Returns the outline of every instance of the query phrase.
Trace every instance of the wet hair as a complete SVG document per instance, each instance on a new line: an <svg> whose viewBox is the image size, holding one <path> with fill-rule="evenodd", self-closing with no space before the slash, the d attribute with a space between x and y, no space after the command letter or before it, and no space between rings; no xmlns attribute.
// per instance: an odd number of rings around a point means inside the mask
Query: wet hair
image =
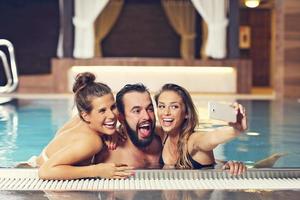
<svg viewBox="0 0 300 200"><path fill-rule="evenodd" d="M126 93L133 92L138 92L142 93L147 92L150 96L150 94L147 88L141 83L137 83L135 84L127 84L117 93L116 98L116 102L119 113L123 114L123 116L125 112L124 109L124 105L123 98Z"/></svg>
<svg viewBox="0 0 300 200"><path fill-rule="evenodd" d="M163 92L168 91L172 91L176 93L182 98L182 102L184 103L186 111L185 115L187 116L186 118L180 127L180 133L178 143L177 145L178 149L179 157L175 165L176 168L192 168L192 165L189 159L188 160L188 155L187 142L191 134L195 132L195 129L198 124L198 115L196 109L196 108L188 91L184 88L178 85L170 83L163 85L160 91L156 94L154 98L157 106L159 97Z"/></svg>
<svg viewBox="0 0 300 200"><path fill-rule="evenodd" d="M82 120L84 120L82 116L81 117L81 112L91 113L90 112L93 110L92 103L93 98L97 97L101 97L107 94L108 94L112 93L110 87L103 83L98 82L94 82L96 78L95 75L89 72L83 72L85 73L80 73L76 76L74 86L73 84L74 99L79 115Z"/></svg>

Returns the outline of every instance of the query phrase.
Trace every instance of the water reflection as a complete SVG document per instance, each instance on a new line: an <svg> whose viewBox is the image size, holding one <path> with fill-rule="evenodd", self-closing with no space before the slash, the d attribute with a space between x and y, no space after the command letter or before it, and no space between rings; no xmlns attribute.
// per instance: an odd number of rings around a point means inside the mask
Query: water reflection
<svg viewBox="0 0 300 200"><path fill-rule="evenodd" d="M285 190L278 191L274 190L198 190L176 191L172 191L155 190L151 191L114 191L92 192L88 191L76 192L56 192L28 191L0 191L0 199L11 199L34 200L36 199L41 200L87 200L85 199L94 200L164 200L171 199L178 200L176 199L185 200L211 200L215 199L224 200L230 199L232 200L241 199L245 200L262 199L266 199L279 200L288 198L290 200L297 200L299 196L299 191ZM127 193L127 195L123 194Z"/></svg>
<svg viewBox="0 0 300 200"><path fill-rule="evenodd" d="M300 116L300 104L293 100L278 101L280 100L273 101L257 100L243 100L239 102L245 106L248 112L249 124L248 135L247 133L240 136L236 139L228 143L223 145L224 153L229 159L242 160L251 165L255 162L276 153L284 154L275 164L274 167L299 167L300 153L298 147L300 144L300 133L299 135L300 126L299 122Z"/></svg>
<svg viewBox="0 0 300 200"><path fill-rule="evenodd" d="M300 104L295 100L286 100L282 101L278 100L274 101L265 100L236 100L240 103L246 108L249 122L249 127L248 131L230 142L219 146L214 150L215 158L222 160L237 160L244 161L249 166L253 166L255 162L268 157L274 154L279 153L284 155L275 163L275 167L300 167L300 151L298 147L300 144L300 133L299 135L300 126L299 122L300 116ZM217 99L205 99L193 98L199 114L200 122L199 130L205 131L209 131L220 126L226 125L220 121L212 120L208 119L207 103L211 100L222 101ZM233 98L225 99L225 101L230 102L237 101Z"/></svg>
<svg viewBox="0 0 300 200"><path fill-rule="evenodd" d="M55 133L58 128L69 118L72 109L69 101L65 99L61 100L60 99L56 100L46 99L42 100L22 99L14 99L14 100L0 106L0 167L12 167L18 162L26 160L33 155L39 154L42 148L48 143Z"/></svg>
<svg viewBox="0 0 300 200"><path fill-rule="evenodd" d="M19 121L16 109L12 104L5 104L1 105L0 103L0 155L0 159L1 167L9 166L7 165L12 161L13 157L12 156L12 152L16 150L17 148L16 142L18 130L18 125Z"/></svg>

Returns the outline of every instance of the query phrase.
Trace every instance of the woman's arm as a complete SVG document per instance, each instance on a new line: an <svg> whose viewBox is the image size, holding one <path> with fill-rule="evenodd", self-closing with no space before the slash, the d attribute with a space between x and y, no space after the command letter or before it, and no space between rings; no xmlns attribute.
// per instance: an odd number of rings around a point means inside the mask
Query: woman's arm
<svg viewBox="0 0 300 200"><path fill-rule="evenodd" d="M62 180L82 178L92 177L119 178L124 178L128 176L132 175L131 169L133 168L122 165L118 165L111 163L101 163L96 165L82 166L73 166L80 162L90 158L100 151L103 145L101 139L97 136L96 136L75 141L71 144L65 147L54 154L39 168L39 177L42 179L52 180L53 179L58 180Z"/></svg>
<svg viewBox="0 0 300 200"><path fill-rule="evenodd" d="M234 104L234 106L237 111L237 121L234 123L230 122L228 127L222 127L210 132L197 132L191 135L189 141L193 143L192 144L193 149L200 149L204 151L208 151L212 150L218 145L226 142L231 140L239 135L246 130L247 130L247 118L245 110L243 106L239 104Z"/></svg>

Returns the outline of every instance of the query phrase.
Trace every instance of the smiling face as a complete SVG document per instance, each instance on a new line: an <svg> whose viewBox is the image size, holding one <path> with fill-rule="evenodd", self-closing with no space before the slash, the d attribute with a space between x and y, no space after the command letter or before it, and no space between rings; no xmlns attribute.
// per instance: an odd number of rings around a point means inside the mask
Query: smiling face
<svg viewBox="0 0 300 200"><path fill-rule="evenodd" d="M159 122L164 132L171 134L174 133L179 133L181 127L186 117L186 110L185 105L180 95L173 91L164 91L159 95L158 100L157 109L157 113L159 120Z"/></svg>
<svg viewBox="0 0 300 200"><path fill-rule="evenodd" d="M131 140L133 144L139 147L145 147L149 145L152 141L154 136L155 120L154 110L151 98L148 92L137 92L133 91L133 92L126 93L123 97L124 111L123 121L126 127L128 135Z"/></svg>
<svg viewBox="0 0 300 200"><path fill-rule="evenodd" d="M89 113L82 112L82 116L86 122L88 122L90 128L100 133L110 135L114 134L116 130L117 117L118 113L116 106L116 105L113 94L110 93L100 97L93 97L91 102L92 108L91 112Z"/></svg>

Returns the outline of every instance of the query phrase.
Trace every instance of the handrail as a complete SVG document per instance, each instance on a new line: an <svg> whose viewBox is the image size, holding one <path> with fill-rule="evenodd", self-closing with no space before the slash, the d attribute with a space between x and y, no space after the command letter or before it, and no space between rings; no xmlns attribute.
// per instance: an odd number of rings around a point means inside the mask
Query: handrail
<svg viewBox="0 0 300 200"><path fill-rule="evenodd" d="M0 50L0 58L1 58L4 69L5 74L6 76L7 82L4 86L0 86L0 93L4 93L4 92L8 91L12 83L12 78L9 66L8 65L7 58L4 52Z"/></svg>
<svg viewBox="0 0 300 200"><path fill-rule="evenodd" d="M6 46L8 50L10 58L10 69L7 60L6 54L2 51L0 51L0 57L1 57L5 72L5 73L7 80L7 84L4 86L0 87L0 92L5 93L13 92L18 87L18 83L19 83L17 70L16 63L15 59L14 48L11 42L5 39L0 39L0 46Z"/></svg>

